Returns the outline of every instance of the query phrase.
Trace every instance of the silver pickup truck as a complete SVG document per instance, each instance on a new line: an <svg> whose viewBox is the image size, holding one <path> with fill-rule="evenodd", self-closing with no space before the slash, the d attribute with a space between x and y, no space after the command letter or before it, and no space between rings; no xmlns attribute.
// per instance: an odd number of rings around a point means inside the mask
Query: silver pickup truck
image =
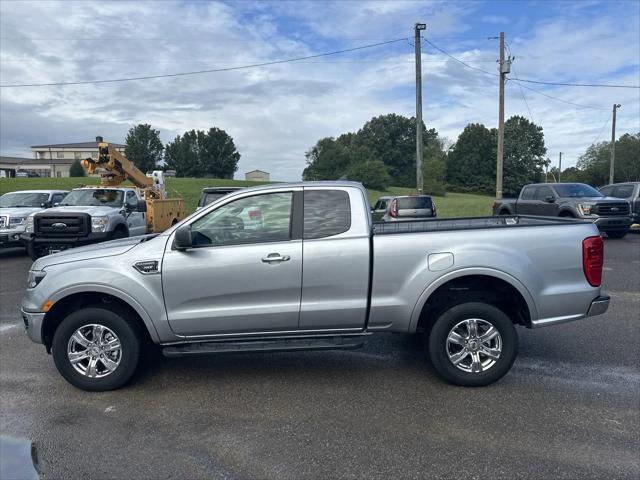
<svg viewBox="0 0 640 480"><path fill-rule="evenodd" d="M600 291L604 247L595 225L585 221L530 217L493 217L372 224L366 192L360 184L345 182L312 182L247 188L222 197L161 234L125 239L69 250L41 258L32 265L22 306L22 317L30 339L46 346L62 376L80 389L104 391L124 386L134 372L144 345L159 344L167 356L236 352L358 348L374 332L423 333L430 358L439 374L451 383L467 386L488 385L508 372L518 352L516 326L531 328L581 319L606 312L610 299Z"/></svg>

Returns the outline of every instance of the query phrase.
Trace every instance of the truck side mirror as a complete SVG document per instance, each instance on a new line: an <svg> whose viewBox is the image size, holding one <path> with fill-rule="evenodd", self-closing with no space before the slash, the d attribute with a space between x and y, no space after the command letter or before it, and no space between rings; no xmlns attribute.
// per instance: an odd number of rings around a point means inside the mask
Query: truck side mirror
<svg viewBox="0 0 640 480"><path fill-rule="evenodd" d="M141 212L143 213L147 211L147 205L146 200L142 199L139 199L136 206L136 211Z"/></svg>
<svg viewBox="0 0 640 480"><path fill-rule="evenodd" d="M192 240L191 229L190 225L184 225L177 228L175 232L174 243L173 244L175 249L180 250L185 250L192 247Z"/></svg>
<svg viewBox="0 0 640 480"><path fill-rule="evenodd" d="M545 202L550 203L554 203L555 201L555 197L553 196L549 196L545 197Z"/></svg>

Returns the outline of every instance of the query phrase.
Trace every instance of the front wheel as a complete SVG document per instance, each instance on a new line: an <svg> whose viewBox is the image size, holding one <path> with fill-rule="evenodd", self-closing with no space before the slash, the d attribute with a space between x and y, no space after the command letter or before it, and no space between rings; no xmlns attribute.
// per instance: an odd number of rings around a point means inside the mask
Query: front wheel
<svg viewBox="0 0 640 480"><path fill-rule="evenodd" d="M454 384L464 386L481 386L488 385L498 380L508 372L516 358L518 347L518 339L513 323L505 313L492 305L478 302L470 302L453 306L440 315L431 329L428 339L428 349L431 360L437 372L445 379Z"/></svg>
<svg viewBox="0 0 640 480"><path fill-rule="evenodd" d="M72 313L64 319L54 334L52 345L52 352L55 364L60 374L71 384L81 389L89 391L105 391L117 389L126 384L134 373L138 363L140 351L140 338L134 326L126 319L125 314L99 306L83 308Z"/></svg>
<svg viewBox="0 0 640 480"><path fill-rule="evenodd" d="M606 233L609 238L616 239L620 239L624 237L627 233L627 230L614 230L612 231L606 231Z"/></svg>

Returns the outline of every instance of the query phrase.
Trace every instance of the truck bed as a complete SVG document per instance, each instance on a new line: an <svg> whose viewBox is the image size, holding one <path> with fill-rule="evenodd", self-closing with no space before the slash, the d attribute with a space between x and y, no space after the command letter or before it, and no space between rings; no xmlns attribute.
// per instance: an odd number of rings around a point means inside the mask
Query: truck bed
<svg viewBox="0 0 640 480"><path fill-rule="evenodd" d="M515 215L511 216L489 217L467 217L444 219L429 219L410 221L388 222L377 222L373 224L373 231L374 235L384 235L402 233L421 233L433 231L462 230L517 227L538 226L548 226L585 223L585 221L568 218L531 216L521 215Z"/></svg>

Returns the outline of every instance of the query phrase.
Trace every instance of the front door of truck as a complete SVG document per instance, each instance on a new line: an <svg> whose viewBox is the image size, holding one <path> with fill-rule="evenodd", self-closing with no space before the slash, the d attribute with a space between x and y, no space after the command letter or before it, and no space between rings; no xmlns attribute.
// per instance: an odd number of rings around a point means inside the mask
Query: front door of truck
<svg viewBox="0 0 640 480"><path fill-rule="evenodd" d="M535 196L535 201L532 206L532 215L549 216L557 216L558 212L558 207L555 194L551 187L543 185L538 187Z"/></svg>
<svg viewBox="0 0 640 480"><path fill-rule="evenodd" d="M168 242L162 266L162 281L166 308L170 326L176 334L189 336L297 330L300 308L302 272L302 238L292 226L294 195L293 190L247 196L229 201L191 223L193 248L183 251L172 249L172 238Z"/></svg>
<svg viewBox="0 0 640 480"><path fill-rule="evenodd" d="M535 193L538 187L535 185L532 185L523 187L521 194L517 201L516 210L518 215L535 215L536 207Z"/></svg>
<svg viewBox="0 0 640 480"><path fill-rule="evenodd" d="M129 232L129 236L133 236L142 235L147 233L145 217L145 213L133 210L126 213L126 219ZM126 203L131 209L138 205L138 197L133 190L126 190Z"/></svg>

